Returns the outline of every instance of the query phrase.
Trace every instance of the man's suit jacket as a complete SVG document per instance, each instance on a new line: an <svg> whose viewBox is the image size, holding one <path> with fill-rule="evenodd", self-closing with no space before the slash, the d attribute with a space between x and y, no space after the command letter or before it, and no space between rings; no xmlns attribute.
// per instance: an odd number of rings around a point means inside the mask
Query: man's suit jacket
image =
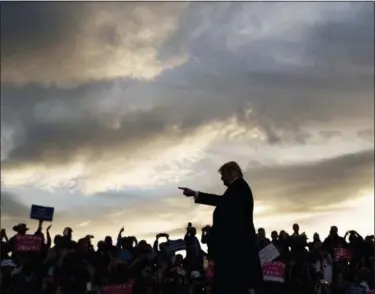
<svg viewBox="0 0 375 294"><path fill-rule="evenodd" d="M247 183L243 178L238 178L231 184L222 196L220 196L199 192L198 196L195 201L196 203L215 206L213 217L213 223L211 232L212 244L210 250L215 264L218 264L220 271L234 271L239 270L244 271L254 279L253 284L262 281L262 275L259 258L259 252L253 220L253 215L254 203L251 189Z"/></svg>

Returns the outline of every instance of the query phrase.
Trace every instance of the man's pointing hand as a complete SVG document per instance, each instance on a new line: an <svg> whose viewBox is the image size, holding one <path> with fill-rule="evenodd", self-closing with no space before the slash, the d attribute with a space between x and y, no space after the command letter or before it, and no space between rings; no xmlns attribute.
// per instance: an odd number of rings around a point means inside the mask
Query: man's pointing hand
<svg viewBox="0 0 375 294"><path fill-rule="evenodd" d="M196 192L195 191L190 189L186 187L179 187L177 188L183 191L183 195L188 196L186 197L190 197L195 196Z"/></svg>

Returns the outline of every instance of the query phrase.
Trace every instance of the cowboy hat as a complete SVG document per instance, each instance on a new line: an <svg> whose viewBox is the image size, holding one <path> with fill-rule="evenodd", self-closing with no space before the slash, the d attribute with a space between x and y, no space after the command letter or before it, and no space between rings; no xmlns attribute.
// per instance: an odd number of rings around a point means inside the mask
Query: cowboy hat
<svg viewBox="0 0 375 294"><path fill-rule="evenodd" d="M26 224L22 223L20 224L19 224L13 227L13 230L17 232L22 231L27 231L30 229L28 228L27 228Z"/></svg>

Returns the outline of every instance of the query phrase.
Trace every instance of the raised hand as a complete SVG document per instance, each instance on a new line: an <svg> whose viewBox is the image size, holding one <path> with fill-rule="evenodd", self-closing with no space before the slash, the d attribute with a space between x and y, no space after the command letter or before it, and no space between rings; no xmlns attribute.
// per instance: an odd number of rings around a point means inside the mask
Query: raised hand
<svg viewBox="0 0 375 294"><path fill-rule="evenodd" d="M3 238L7 238L6 231L5 229L1 229L0 234L0 240L1 242Z"/></svg>
<svg viewBox="0 0 375 294"><path fill-rule="evenodd" d="M183 195L187 197L191 197L196 195L194 194L197 193L193 190L186 187L179 187L177 188L183 191Z"/></svg>
<svg viewBox="0 0 375 294"><path fill-rule="evenodd" d="M50 229L51 229L52 225L52 224L48 226L46 230L47 230L48 233Z"/></svg>

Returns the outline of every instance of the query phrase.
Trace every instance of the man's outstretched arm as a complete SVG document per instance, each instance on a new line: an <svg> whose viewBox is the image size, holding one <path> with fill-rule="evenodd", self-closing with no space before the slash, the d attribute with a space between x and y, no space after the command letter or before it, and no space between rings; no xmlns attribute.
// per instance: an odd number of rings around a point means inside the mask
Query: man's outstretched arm
<svg viewBox="0 0 375 294"><path fill-rule="evenodd" d="M222 198L219 196L211 194L204 193L190 189L186 187L179 187L180 190L183 190L183 194L188 197L194 197L195 201L195 203L213 206L216 206Z"/></svg>
<svg viewBox="0 0 375 294"><path fill-rule="evenodd" d="M194 199L195 199L195 203L207 205L212 206L216 206L220 202L221 198L220 196L212 194L205 193L197 191L195 194Z"/></svg>

